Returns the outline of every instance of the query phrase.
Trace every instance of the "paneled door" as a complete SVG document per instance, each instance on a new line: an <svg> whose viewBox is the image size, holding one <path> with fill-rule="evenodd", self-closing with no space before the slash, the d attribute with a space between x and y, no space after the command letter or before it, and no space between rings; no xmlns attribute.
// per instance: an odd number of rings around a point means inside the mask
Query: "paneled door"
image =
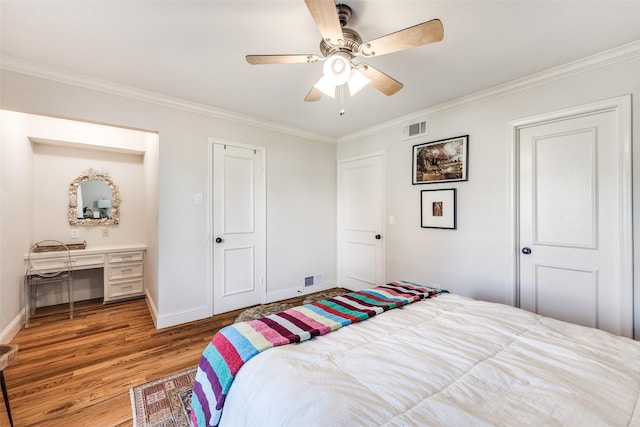
<svg viewBox="0 0 640 427"><path fill-rule="evenodd" d="M385 281L384 237L383 232L384 172L383 165L384 157L381 153L355 159L344 160L339 163L339 194L338 205L340 286L352 290L359 290L373 287L381 284Z"/></svg>
<svg viewBox="0 0 640 427"><path fill-rule="evenodd" d="M624 124L625 114L605 103L602 108L584 109L518 127L517 138L519 153L519 294L521 307L543 315L631 337L633 324L633 315L630 186L630 147Z"/></svg>
<svg viewBox="0 0 640 427"><path fill-rule="evenodd" d="M213 143L213 228L213 300L214 314L225 312L261 303L264 295L265 245L264 228L264 193L263 153L259 147L254 148L220 143Z"/></svg>

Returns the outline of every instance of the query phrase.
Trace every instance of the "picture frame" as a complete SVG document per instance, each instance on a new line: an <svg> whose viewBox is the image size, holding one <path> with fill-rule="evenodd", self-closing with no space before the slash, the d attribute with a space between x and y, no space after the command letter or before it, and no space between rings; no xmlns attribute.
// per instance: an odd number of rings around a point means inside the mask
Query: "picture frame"
<svg viewBox="0 0 640 427"><path fill-rule="evenodd" d="M464 181L468 181L468 149L469 135L464 135L451 138L413 145L412 156L412 184L425 184L449 182Z"/></svg>
<svg viewBox="0 0 640 427"><path fill-rule="evenodd" d="M421 228L450 229L457 229L456 188L449 189L427 190L421 190Z"/></svg>

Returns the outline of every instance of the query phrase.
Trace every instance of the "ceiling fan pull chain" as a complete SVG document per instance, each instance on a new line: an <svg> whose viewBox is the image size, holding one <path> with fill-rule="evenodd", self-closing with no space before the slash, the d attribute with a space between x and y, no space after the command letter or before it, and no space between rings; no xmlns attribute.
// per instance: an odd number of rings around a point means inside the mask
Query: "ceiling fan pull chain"
<svg viewBox="0 0 640 427"><path fill-rule="evenodd" d="M340 104L340 108L339 115L342 116L345 114L344 105L344 84L339 86Z"/></svg>

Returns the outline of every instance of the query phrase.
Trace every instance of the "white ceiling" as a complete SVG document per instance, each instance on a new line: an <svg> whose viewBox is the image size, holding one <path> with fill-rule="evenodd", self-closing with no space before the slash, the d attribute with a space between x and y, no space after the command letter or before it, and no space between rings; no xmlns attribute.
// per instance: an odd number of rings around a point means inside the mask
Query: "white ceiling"
<svg viewBox="0 0 640 427"><path fill-rule="evenodd" d="M405 88L390 98L370 87L345 100L346 115L339 116L339 100L326 97L315 103L304 103L304 98L321 73L321 64L248 65L245 54L319 53L320 35L303 0L163 1L18 1L0 0L0 55L7 59L37 64L137 88L282 124L327 137L340 137L448 101L640 39L640 0L573 1L444 1L344 0L354 11L349 26L357 30L365 41L435 18L441 19L445 30L442 42L371 59L367 62L403 83Z"/></svg>

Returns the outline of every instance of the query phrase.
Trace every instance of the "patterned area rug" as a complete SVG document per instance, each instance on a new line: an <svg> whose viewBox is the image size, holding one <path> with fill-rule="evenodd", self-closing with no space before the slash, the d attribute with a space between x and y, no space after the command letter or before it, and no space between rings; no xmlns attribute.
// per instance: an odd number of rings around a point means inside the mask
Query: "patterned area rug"
<svg viewBox="0 0 640 427"><path fill-rule="evenodd" d="M235 322L248 321L257 319L301 305L298 303L293 303L273 302L275 303L264 304L249 308L240 313L235 320ZM312 302L330 298L348 293L349 291L345 289L337 289L335 290L323 291L311 294L304 299L303 304L307 304Z"/></svg>
<svg viewBox="0 0 640 427"><path fill-rule="evenodd" d="M197 366L166 377L134 387L130 390L130 394L133 413L133 427L189 427L190 405L193 386Z"/></svg>
<svg viewBox="0 0 640 427"><path fill-rule="evenodd" d="M150 382L135 387L130 390L130 394L133 413L133 427L189 427L190 405L197 366L184 371ZM236 322L252 320L273 314L300 305L299 303L289 303L275 302L252 307L244 311L236 318ZM307 304L316 301L333 297L351 292L345 289L336 289L310 294L304 299L303 304Z"/></svg>

